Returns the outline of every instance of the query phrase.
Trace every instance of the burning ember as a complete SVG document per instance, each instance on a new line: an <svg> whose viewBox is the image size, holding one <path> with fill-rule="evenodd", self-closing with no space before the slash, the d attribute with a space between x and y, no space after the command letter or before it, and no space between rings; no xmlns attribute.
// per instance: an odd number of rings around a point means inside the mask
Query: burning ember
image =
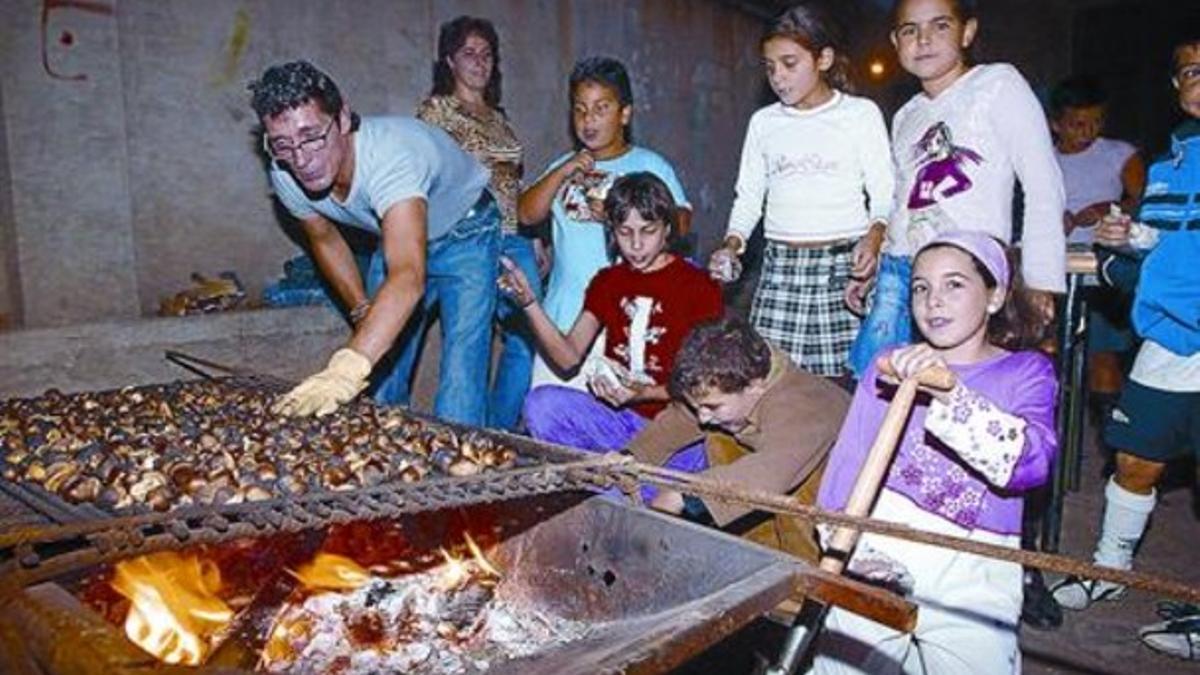
<svg viewBox="0 0 1200 675"><path fill-rule="evenodd" d="M307 588L315 590L355 590L370 581L370 574L352 559L332 553L321 552L317 554L313 560L291 574Z"/></svg>
<svg viewBox="0 0 1200 675"><path fill-rule="evenodd" d="M202 548L187 554L163 552L117 563L106 584L129 601L128 609L110 615L115 622L124 617L125 633L132 642L167 664L202 665L248 622L236 612L253 602L244 595L256 591L271 574L265 560L290 561L274 569L285 571L295 583L290 595L277 597L278 613L264 615L250 624L266 643L254 642L259 671L316 673L401 672L441 674L476 673L505 660L531 655L558 644L579 639L586 632L583 624L543 615L524 599L506 597L502 571L463 529L461 546L414 550L393 528L355 524L331 532L321 551L296 557L296 542L279 541L265 547L237 541L220 548Z"/></svg>
<svg viewBox="0 0 1200 675"><path fill-rule="evenodd" d="M360 566L340 556L323 555L295 574L307 587L287 604L277 617L259 666L272 673L289 671L350 673L365 672L470 673L486 670L492 662L525 656L557 644L578 639L586 630L582 624L549 617L504 599L501 571L486 558L478 546L466 536L466 556L440 550L444 562L421 572L390 578L367 576Z"/></svg>
<svg viewBox="0 0 1200 675"><path fill-rule="evenodd" d="M161 552L118 563L111 583L116 590L132 602L125 623L125 631L128 639L166 663L192 665L203 663L212 647L214 638L233 618L233 610L216 595L222 586L219 571L213 563L201 560L195 555L183 555L172 552Z"/></svg>

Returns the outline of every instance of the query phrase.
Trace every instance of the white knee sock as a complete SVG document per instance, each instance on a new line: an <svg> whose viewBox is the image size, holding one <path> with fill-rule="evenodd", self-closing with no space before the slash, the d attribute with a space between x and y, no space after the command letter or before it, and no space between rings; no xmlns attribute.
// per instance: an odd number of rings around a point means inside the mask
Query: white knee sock
<svg viewBox="0 0 1200 675"><path fill-rule="evenodd" d="M1149 495L1139 495L1123 488L1110 478L1105 490L1106 504L1102 527L1094 557L1095 564L1103 566L1129 570L1132 566L1133 551L1145 530L1148 519L1156 503L1156 492L1152 490Z"/></svg>

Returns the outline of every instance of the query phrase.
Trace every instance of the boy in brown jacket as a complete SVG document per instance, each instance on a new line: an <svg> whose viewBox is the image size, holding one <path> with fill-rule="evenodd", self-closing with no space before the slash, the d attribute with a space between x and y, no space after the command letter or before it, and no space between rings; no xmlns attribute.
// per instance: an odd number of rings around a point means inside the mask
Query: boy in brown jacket
<svg viewBox="0 0 1200 675"><path fill-rule="evenodd" d="M678 352L669 385L673 402L630 442L627 451L643 462L662 466L676 451L706 436L709 468L701 476L753 490L792 495L805 504L813 504L827 453L834 443L849 404L849 396L835 384L797 368L786 354L759 336L743 319L728 318L697 325ZM663 489L650 506L672 514L708 512L717 526L731 529L756 542L785 551L806 560L816 561L818 550L812 525L796 518L781 515L764 521L748 507L711 499L702 500Z"/></svg>

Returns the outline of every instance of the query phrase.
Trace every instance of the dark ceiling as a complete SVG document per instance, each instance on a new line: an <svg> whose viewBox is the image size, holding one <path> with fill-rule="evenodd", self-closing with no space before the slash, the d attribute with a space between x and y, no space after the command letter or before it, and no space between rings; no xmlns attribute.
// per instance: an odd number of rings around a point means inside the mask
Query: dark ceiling
<svg viewBox="0 0 1200 675"><path fill-rule="evenodd" d="M795 3L797 0L719 0L726 4L734 6L747 13L765 21L773 18ZM843 6L849 6L852 10L860 12L865 11L883 13L889 10L892 4L892 0L845 0L841 2L829 3L832 7Z"/></svg>

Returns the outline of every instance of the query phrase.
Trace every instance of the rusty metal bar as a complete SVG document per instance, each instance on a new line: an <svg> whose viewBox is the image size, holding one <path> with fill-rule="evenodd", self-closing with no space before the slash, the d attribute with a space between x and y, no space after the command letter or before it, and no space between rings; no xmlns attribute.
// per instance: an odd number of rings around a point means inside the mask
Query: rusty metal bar
<svg viewBox="0 0 1200 675"><path fill-rule="evenodd" d="M1200 588L1160 576L1142 572L1098 566L1065 556L1010 548L916 529L900 524L828 511L801 503L789 497L746 489L726 482L709 480L690 474L633 462L607 467L608 472L624 475L623 480L633 480L674 490L748 505L767 512L792 515L806 519L941 547L1055 572L1111 582L1192 602L1200 602ZM621 483L622 477L614 477L614 483Z"/></svg>
<svg viewBox="0 0 1200 675"><path fill-rule="evenodd" d="M297 497L217 506L180 508L166 513L152 513L59 526L41 526L0 534L0 595L74 570L156 551L279 532L296 532L355 521L398 517L421 512L567 491L584 490L597 484L595 472L613 464L618 458L596 457L573 462L544 465L468 477L442 478L409 484L392 484L352 491L311 493Z"/></svg>

